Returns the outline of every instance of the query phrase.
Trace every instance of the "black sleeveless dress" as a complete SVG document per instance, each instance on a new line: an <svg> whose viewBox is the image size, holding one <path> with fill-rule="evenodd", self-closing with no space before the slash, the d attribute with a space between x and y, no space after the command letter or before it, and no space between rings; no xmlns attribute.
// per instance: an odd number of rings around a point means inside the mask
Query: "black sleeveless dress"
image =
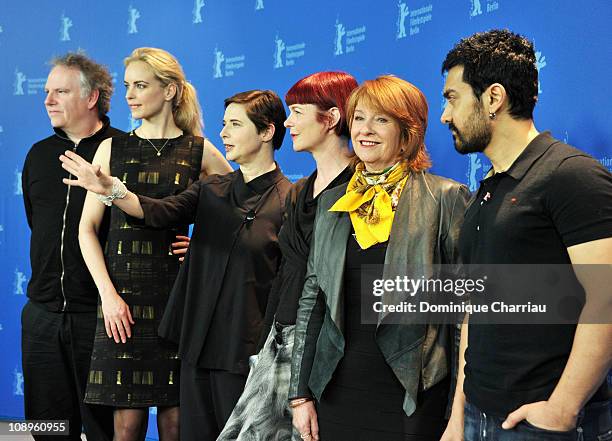
<svg viewBox="0 0 612 441"><path fill-rule="evenodd" d="M115 289L130 307L132 317L135 323L132 327L132 337L125 343L116 343L106 335L101 306L98 306L98 320L85 398L85 403L131 408L158 406L174 406L179 404L179 379L180 367L176 346L158 338L158 326L179 268L178 258L171 253L171 245L177 234L187 234L188 228L157 230L130 226L123 212L114 206L111 211L110 227L105 248L106 265ZM180 193L199 178L203 149L203 138L186 135L171 139L160 151L166 140L151 139L157 150L146 140L132 133L113 138L110 164L111 174L122 180L131 191L137 194L157 198Z"/></svg>

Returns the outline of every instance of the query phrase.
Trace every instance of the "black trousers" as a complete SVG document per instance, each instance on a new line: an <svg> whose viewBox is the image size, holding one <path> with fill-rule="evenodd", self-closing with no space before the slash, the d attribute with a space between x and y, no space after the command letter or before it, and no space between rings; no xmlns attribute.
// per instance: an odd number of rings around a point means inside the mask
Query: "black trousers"
<svg viewBox="0 0 612 441"><path fill-rule="evenodd" d="M104 441L111 440L113 436L113 408L104 406L91 406L83 403L96 325L96 312L74 313L56 313L47 311L44 307L33 302L27 302L22 311L22 364L24 383L25 419L69 420L70 435L65 437L57 436L35 436L36 441L80 440L81 427L84 426L88 441Z"/></svg>
<svg viewBox="0 0 612 441"><path fill-rule="evenodd" d="M205 369L192 366L182 361L181 368L180 391L180 441L215 441L229 418L244 389L247 377L243 375L230 373L226 371Z"/></svg>

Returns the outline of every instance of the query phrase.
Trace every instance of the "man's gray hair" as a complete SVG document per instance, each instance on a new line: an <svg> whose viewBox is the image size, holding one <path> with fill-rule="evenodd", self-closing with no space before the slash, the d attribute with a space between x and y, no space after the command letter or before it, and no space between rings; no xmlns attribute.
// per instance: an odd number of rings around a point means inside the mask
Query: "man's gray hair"
<svg viewBox="0 0 612 441"><path fill-rule="evenodd" d="M50 63L53 66L63 66L76 69L80 72L81 97L89 96L93 90L99 90L99 97L97 103L98 116L101 118L107 114L110 108L110 101L113 91L113 87L112 78L107 68L89 58L82 52L70 52L62 56L52 59Z"/></svg>

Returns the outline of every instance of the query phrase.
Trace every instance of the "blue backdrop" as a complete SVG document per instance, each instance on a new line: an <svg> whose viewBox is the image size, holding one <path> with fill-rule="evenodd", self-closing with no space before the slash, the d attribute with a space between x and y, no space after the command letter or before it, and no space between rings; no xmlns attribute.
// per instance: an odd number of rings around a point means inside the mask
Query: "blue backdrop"
<svg viewBox="0 0 612 441"><path fill-rule="evenodd" d="M344 70L363 80L390 72L413 82L426 93L430 107L430 122L426 141L434 163L433 172L467 183L473 190L488 167L486 158L476 155L460 156L455 153L448 129L438 121L444 105L441 91L444 81L439 68L448 50L463 36L501 26L526 35L535 42L540 74L540 95L535 115L537 128L551 130L553 135L588 152L612 170L612 127L610 120L606 74L612 66L610 59L612 3L608 0L382 0L185 0L177 1L147 0L92 2L74 0L42 1L3 1L0 16L0 150L2 157L0 180L0 294L4 307L0 308L0 338L2 353L0 364L0 418L22 418L23 382L20 363L20 315L30 274L28 251L29 233L22 204L21 169L29 146L52 133L42 101L50 57L83 48L90 56L107 65L117 80L110 115L113 125L127 131L135 126L124 100L122 59L138 46L156 46L168 50L180 60L190 81L196 86L204 111L207 136L217 145L221 145L219 135L223 111L223 99L239 91L257 88L270 88L282 95L301 77L319 70ZM294 180L310 173L315 165L308 155L293 153L289 138L276 157L285 173ZM152 424L149 436L158 436Z"/></svg>

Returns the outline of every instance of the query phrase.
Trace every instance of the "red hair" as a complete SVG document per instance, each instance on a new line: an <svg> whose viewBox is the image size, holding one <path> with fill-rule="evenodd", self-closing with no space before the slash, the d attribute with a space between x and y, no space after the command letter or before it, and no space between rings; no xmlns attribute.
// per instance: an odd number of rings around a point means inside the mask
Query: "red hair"
<svg viewBox="0 0 612 441"><path fill-rule="evenodd" d="M317 106L319 110L318 121L322 123L326 121L327 116L324 112L334 107L338 108L340 115L340 119L334 129L337 136L341 136L350 137L346 114L346 106L348 98L351 93L358 85L356 79L350 74L343 72L331 72L327 71L314 73L301 79L293 85L285 95L285 101L288 106L296 104L312 104Z"/></svg>
<svg viewBox="0 0 612 441"><path fill-rule="evenodd" d="M364 81L362 85L353 91L347 104L347 115L349 126L351 126L356 107L358 103L364 104L393 118L398 124L400 128L400 139L401 155L412 171L421 171L431 167L431 161L426 149L424 141L428 115L428 105L424 94L414 85L400 78L390 75L384 75L372 80Z"/></svg>

